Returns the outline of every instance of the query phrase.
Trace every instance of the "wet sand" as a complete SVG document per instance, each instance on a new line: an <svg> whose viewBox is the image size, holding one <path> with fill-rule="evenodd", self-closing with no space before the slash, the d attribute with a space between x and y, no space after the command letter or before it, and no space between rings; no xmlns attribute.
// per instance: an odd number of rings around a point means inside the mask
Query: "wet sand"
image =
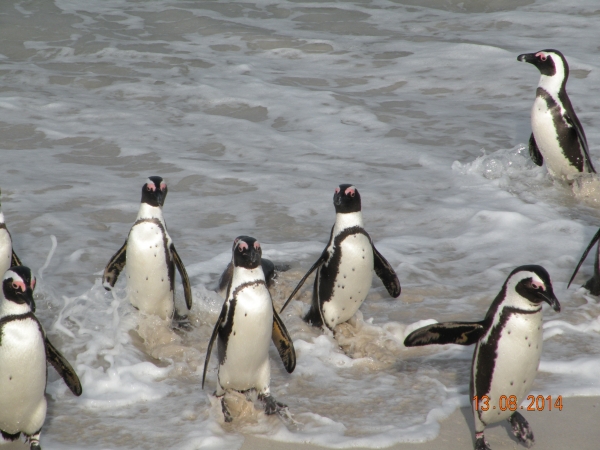
<svg viewBox="0 0 600 450"><path fill-rule="evenodd" d="M536 444L531 448L542 450L562 450L566 449L589 450L598 449L600 445L600 397L574 397L563 399L563 411L555 410L534 411L522 413L533 429ZM420 443L408 443L398 444L388 448L395 450L467 450L473 448L473 421L470 408L461 408L441 423L441 430L439 436L431 441ZM511 434L508 422L504 421L486 428L485 435L492 450L526 449ZM313 450L325 448L308 444L294 444L272 441L251 436L246 436L241 450Z"/></svg>

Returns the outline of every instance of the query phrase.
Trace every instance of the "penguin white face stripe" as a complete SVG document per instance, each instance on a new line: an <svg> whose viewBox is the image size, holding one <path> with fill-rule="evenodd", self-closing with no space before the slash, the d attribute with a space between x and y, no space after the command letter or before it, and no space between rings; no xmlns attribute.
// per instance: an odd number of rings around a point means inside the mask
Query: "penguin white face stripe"
<svg viewBox="0 0 600 450"><path fill-rule="evenodd" d="M147 189L151 191L155 191L156 190L156 186L154 182L150 179L147 179L146 183L147 187Z"/></svg>
<svg viewBox="0 0 600 450"><path fill-rule="evenodd" d="M356 196L355 195L355 188L353 185L345 190L345 195L350 195L352 197Z"/></svg>

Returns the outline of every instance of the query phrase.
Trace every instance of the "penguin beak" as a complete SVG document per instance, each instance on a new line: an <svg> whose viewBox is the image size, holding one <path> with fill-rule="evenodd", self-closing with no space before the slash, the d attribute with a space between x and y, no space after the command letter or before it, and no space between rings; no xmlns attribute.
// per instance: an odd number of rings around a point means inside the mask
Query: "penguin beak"
<svg viewBox="0 0 600 450"><path fill-rule="evenodd" d="M545 292L541 293L542 297L543 297L545 302L546 302L552 307L554 311L559 312L561 311L561 307L559 302L552 291L550 289L550 292Z"/></svg>
<svg viewBox="0 0 600 450"><path fill-rule="evenodd" d="M165 195L161 190L157 190L156 195L156 199L158 204L162 207L164 203Z"/></svg>
<svg viewBox="0 0 600 450"><path fill-rule="evenodd" d="M333 202L335 206L340 206L342 202L342 193L340 192L335 194L334 193L334 197Z"/></svg>
<svg viewBox="0 0 600 450"><path fill-rule="evenodd" d="M32 312L35 313L36 309L36 306L33 297L33 291L32 289L28 287L24 293L22 294L26 304L30 306Z"/></svg>
<svg viewBox="0 0 600 450"><path fill-rule="evenodd" d="M261 254L260 251L255 249L256 248L251 248L250 251L250 261L254 264L260 263Z"/></svg>
<svg viewBox="0 0 600 450"><path fill-rule="evenodd" d="M522 54L517 57L517 60L521 62L525 62L533 64L535 64L535 61L537 61L537 59L534 53L531 53L527 54Z"/></svg>

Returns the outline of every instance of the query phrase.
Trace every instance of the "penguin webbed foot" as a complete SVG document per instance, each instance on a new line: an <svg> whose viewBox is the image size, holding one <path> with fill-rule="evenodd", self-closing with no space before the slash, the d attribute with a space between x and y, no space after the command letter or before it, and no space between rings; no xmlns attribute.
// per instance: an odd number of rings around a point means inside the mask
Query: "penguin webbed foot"
<svg viewBox="0 0 600 450"><path fill-rule="evenodd" d="M191 323L187 315L182 315L175 309L173 317L173 327L180 330L187 331L191 331L192 327Z"/></svg>
<svg viewBox="0 0 600 450"><path fill-rule="evenodd" d="M224 394L220 399L221 400L221 404L222 410L224 416L224 420L226 423L230 423L234 420L226 405L225 398Z"/></svg>
<svg viewBox="0 0 600 450"><path fill-rule="evenodd" d="M526 447L529 448L534 445L534 436L532 431L528 423L524 417L520 413L516 412L510 416L508 420L511 425L513 434L517 439L520 442Z"/></svg>
<svg viewBox="0 0 600 450"><path fill-rule="evenodd" d="M481 437L477 438L476 439L474 449L477 450L491 450L491 448L488 443L482 435Z"/></svg>
<svg viewBox="0 0 600 450"><path fill-rule="evenodd" d="M259 394L258 399L265 403L265 414L268 415L278 414L286 410L287 410L288 406L282 403L275 400L275 398L270 395Z"/></svg>

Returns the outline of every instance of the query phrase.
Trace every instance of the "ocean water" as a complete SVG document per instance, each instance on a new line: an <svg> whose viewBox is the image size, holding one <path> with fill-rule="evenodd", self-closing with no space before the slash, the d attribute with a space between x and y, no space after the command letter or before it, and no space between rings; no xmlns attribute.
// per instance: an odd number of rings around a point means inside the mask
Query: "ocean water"
<svg viewBox="0 0 600 450"><path fill-rule="evenodd" d="M468 378L472 347L449 346L406 350L401 343L408 332L433 320L481 320L511 269L523 264L541 264L549 271L563 311L545 309L544 350L533 393L554 396L600 395L600 302L578 287L592 274L591 256L569 290L565 286L580 255L600 224L598 183L592 176L570 185L552 179L528 159L529 115L540 73L533 66L517 62L518 54L556 47L567 56L572 72L567 89L588 137L593 161L600 166L600 65L597 24L600 8L595 0L494 0L486 2L449 0L263 1L6 0L0 3L0 133L2 206L17 254L38 276L37 313L54 344L63 351L80 375L85 394L75 399L51 368L49 372L49 410L41 441L45 449L236 449L248 434L285 442L310 442L334 448L379 447L399 442L431 440L439 433L439 421L468 401ZM267 417L238 395L229 397L237 420L226 426L214 397L217 358L212 359L204 391L200 388L207 342L223 302L212 290L229 259L232 240L241 233L259 238L266 257L292 268L281 275L271 293L278 307L323 250L334 220L333 191L339 183L353 183L361 193L366 230L401 278L402 296L393 300L378 279L353 323L340 325L333 333L322 333L301 322L310 298L311 280L281 316L294 339L298 360L294 374L287 374L272 347L272 392L289 406L291 418ZM103 267L122 244L138 211L141 186L149 175L162 175L170 186L164 209L169 231L192 279L194 298L190 333L173 332L154 318L141 316L127 302L123 280L109 293L99 283ZM178 283L178 306L183 308L183 293Z"/></svg>

